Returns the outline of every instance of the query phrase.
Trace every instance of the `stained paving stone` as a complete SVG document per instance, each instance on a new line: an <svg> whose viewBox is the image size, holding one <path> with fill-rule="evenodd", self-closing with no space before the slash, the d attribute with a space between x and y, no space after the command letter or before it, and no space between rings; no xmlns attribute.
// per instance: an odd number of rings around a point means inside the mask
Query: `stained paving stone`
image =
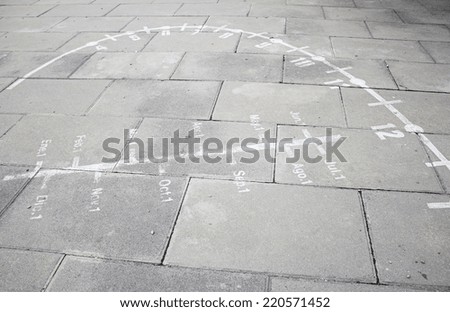
<svg viewBox="0 0 450 312"><path fill-rule="evenodd" d="M287 56L285 61L283 82L292 83L315 84L334 86L350 86L350 80L338 72L333 68L319 61L315 61L299 59L298 56ZM397 86L383 61L367 60L357 60L331 59L327 58L327 61L340 68L351 68L347 70L350 74L365 81L369 87L373 87L391 89L397 89ZM296 66L297 62L300 66Z"/></svg>
<svg viewBox="0 0 450 312"><path fill-rule="evenodd" d="M367 280L374 280L358 196L355 191L309 188L285 185L248 183L249 192L239 193L235 183L228 181L194 180L190 184L166 257L167 264L179 264L185 266L234 269L243 270L319 276L329 276ZM282 210L272 209L284 197ZM310 242L317 239L321 241L321 245L311 245Z"/></svg>
<svg viewBox="0 0 450 312"><path fill-rule="evenodd" d="M42 15L45 16L62 16L66 17L71 16L103 16L114 9L117 5L99 5L91 4L87 5L79 4L62 4L55 7L49 11Z"/></svg>
<svg viewBox="0 0 450 312"><path fill-rule="evenodd" d="M118 80L113 83L97 102L90 112L92 114L123 116L150 117L161 117L201 119L209 119L220 86L220 82L184 81L130 81Z"/></svg>
<svg viewBox="0 0 450 312"><path fill-rule="evenodd" d="M0 6L0 16L3 17L32 16L38 16L53 8L53 5L16 5L18 6L13 5L9 5L7 6Z"/></svg>
<svg viewBox="0 0 450 312"><path fill-rule="evenodd" d="M341 7L339 6L346 7L353 7L355 6L353 2L354 1L348 0L287 0L287 4L290 5L311 5L326 6L330 6Z"/></svg>
<svg viewBox="0 0 450 312"><path fill-rule="evenodd" d="M6 54L0 53L0 77L22 77L32 71L61 55L59 52L13 52ZM82 64L89 58L90 54L82 53L74 53L58 60L46 67L35 73L32 77L49 78L67 78Z"/></svg>
<svg viewBox="0 0 450 312"><path fill-rule="evenodd" d="M121 4L116 8L109 13L108 12L108 16L165 16L163 15L171 16L180 8L181 4L177 3L178 4Z"/></svg>
<svg viewBox="0 0 450 312"><path fill-rule="evenodd" d="M243 35L239 43L238 50L239 53L259 53L278 54L301 55L305 55L300 51L292 51L292 48L291 48L279 43L274 43L270 41L279 39L286 43L299 48L307 46L312 53L326 57L334 56L332 51L331 44L329 37L323 36L288 35L270 35L271 40L248 36L249 35Z"/></svg>
<svg viewBox="0 0 450 312"><path fill-rule="evenodd" d="M7 249L2 248L0 251L0 260L2 264L0 267L0 273L2 277L0 281L0 291L7 292L32 292L30 291L39 292L46 286L46 283L59 261L61 255L49 253L27 251Z"/></svg>
<svg viewBox="0 0 450 312"><path fill-rule="evenodd" d="M134 53L107 53L97 53L79 68L72 76L74 78L106 78L119 79L123 78L134 79L143 79L147 78L160 79L166 79L170 78L176 67L183 55L182 53L163 53L156 52Z"/></svg>
<svg viewBox="0 0 450 312"><path fill-rule="evenodd" d="M397 83L400 89L407 90L431 91L444 92L450 92L450 65L438 64L408 63L404 62L388 61L389 68Z"/></svg>
<svg viewBox="0 0 450 312"><path fill-rule="evenodd" d="M161 261L184 188L185 180L170 177L170 201L162 202L160 184L164 177L109 174L105 174L100 177L94 173L62 171L44 171L32 181L0 219L0 245L6 247L11 245L24 248L31 248L82 255L153 262L157 263Z"/></svg>
<svg viewBox="0 0 450 312"><path fill-rule="evenodd" d="M231 36L223 37L221 33L199 33L193 36L191 33L187 33L177 32L179 33L174 33L169 36L160 33L145 47L144 51L155 52L182 52L186 51L193 52L235 52L240 37L238 33Z"/></svg>
<svg viewBox="0 0 450 312"><path fill-rule="evenodd" d="M438 151L444 155L444 157L450 155L450 136L446 135L425 135L433 144L438 150ZM450 193L450 168L439 163L436 163L435 169L439 175L440 180L445 188L447 193ZM432 161L439 161L435 154L427 146L426 148L428 153Z"/></svg>
<svg viewBox="0 0 450 312"><path fill-rule="evenodd" d="M282 69L283 57L280 55L265 55L247 54L241 53L237 54L229 53L194 53L188 52L184 57L174 74L172 78L177 79L210 80L237 80L244 81L277 82L281 81L282 77ZM234 70L237 68L241 69L238 71Z"/></svg>
<svg viewBox="0 0 450 312"><path fill-rule="evenodd" d="M309 19L323 19L323 10L319 7L311 7L280 5L276 5L254 4L251 8L249 16L255 16L278 17L293 17Z"/></svg>
<svg viewBox="0 0 450 312"><path fill-rule="evenodd" d="M295 140L287 151L278 153L276 169L276 181L282 183L292 183L296 184L376 189L420 191L443 192L438 180L434 171L426 166L428 158L415 134L403 133L401 138L383 137L373 131L348 129L333 129L332 133L334 137L326 139L326 130L322 128L307 128L288 126L278 126L278 141L282 138L291 138ZM309 137L316 138L322 141L321 145L311 144L308 153L312 159L323 155L323 159L319 162L314 163L303 157L293 164L287 162L287 157L292 158L293 154L292 149L301 149L303 141ZM326 142L337 142L340 137L346 137L345 141L340 145L339 150L346 162L340 160L335 154L330 161L326 161L325 152L327 148Z"/></svg>
<svg viewBox="0 0 450 312"><path fill-rule="evenodd" d="M245 16L249 13L250 9L250 5L245 3L239 3L235 4L184 4L176 13L176 15L189 16L189 15L200 16Z"/></svg>
<svg viewBox="0 0 450 312"><path fill-rule="evenodd" d="M350 35L352 37L356 37L371 38L370 34L363 21L349 21L327 20L313 20L293 18L287 18L287 25L286 34L293 34L315 35L324 36L341 36L345 37Z"/></svg>
<svg viewBox="0 0 450 312"><path fill-rule="evenodd" d="M69 32L73 33L80 32L92 32L96 31L109 32L115 32L119 31L127 25L133 18L131 17L69 17L62 22L54 26L49 30L52 32Z"/></svg>
<svg viewBox="0 0 450 312"><path fill-rule="evenodd" d="M17 87L12 90L6 90L0 94L0 112L5 113L39 113L76 114L80 115L86 111L94 102L111 81L105 81L97 80L93 81L81 80L57 80L35 79L28 79Z"/></svg>
<svg viewBox="0 0 450 312"><path fill-rule="evenodd" d="M4 136L0 142L0 163L13 164L35 165L38 161L42 161L44 167L61 168L73 167L88 170L103 170L112 169L112 164L102 163L102 158L111 156L102 147L103 141L109 138L123 138L124 129L133 129L137 124L139 120L130 118L119 118L99 116L82 117L55 115L50 116L42 115L27 115L21 121ZM16 140L20 137L20 143Z"/></svg>
<svg viewBox="0 0 450 312"><path fill-rule="evenodd" d="M450 107L448 104L450 100L450 94L445 94L418 92L390 91L386 90L377 90L377 93L383 97L386 101L401 101L391 104L413 123L423 128L425 132L432 133L450 134L450 125L448 121L450 117ZM385 105L369 106L369 104L379 103L372 96L362 89L345 88L341 90L344 103L346 110L346 114L349 127L369 129L373 126L391 124L397 125L402 131L403 124Z"/></svg>
<svg viewBox="0 0 450 312"><path fill-rule="evenodd" d="M2 51L54 51L57 49L73 37L73 34L39 33L9 33L0 37L0 46Z"/></svg>
<svg viewBox="0 0 450 312"><path fill-rule="evenodd" d="M429 25L413 24L393 23L389 23L367 22L368 27L374 38L394 39L401 40L417 40L440 41L450 41L450 30L446 27L442 25Z"/></svg>
<svg viewBox="0 0 450 312"><path fill-rule="evenodd" d="M327 19L338 20L351 20L364 21L387 22L401 22L400 18L396 14L392 9L373 9L351 8L342 8L328 7L324 7L325 16Z"/></svg>
<svg viewBox="0 0 450 312"><path fill-rule="evenodd" d="M187 17L181 16L172 16L168 17L137 17L131 22L122 30L127 31L131 31L142 30L144 26L150 28L154 28L166 26L181 26L177 29L171 29L171 32L177 31L181 31L181 28L185 23L189 26L199 26L204 25L208 17L203 17L191 16ZM190 32L195 29L187 28L183 31Z"/></svg>
<svg viewBox="0 0 450 312"><path fill-rule="evenodd" d="M169 292L190 291L265 291L265 278L257 275L233 273L204 270L194 270L186 268L172 268L139 263L116 262L99 260L86 258L66 257L48 288L49 291L134 291L165 291Z"/></svg>
<svg viewBox="0 0 450 312"><path fill-rule="evenodd" d="M450 63L450 42L426 42L422 41L421 44L437 63Z"/></svg>
<svg viewBox="0 0 450 312"><path fill-rule="evenodd" d="M352 38L331 38L331 40L336 57L360 59L387 59L404 61L423 62L428 62L433 63L433 59L425 52L418 42L411 41L387 40L366 39Z"/></svg>
<svg viewBox="0 0 450 312"><path fill-rule="evenodd" d="M12 17L10 18L3 18L0 22L0 31L15 32L44 32L53 26L61 22L65 17Z"/></svg>
<svg viewBox="0 0 450 312"><path fill-rule="evenodd" d="M358 283L348 283L329 281L283 278L271 278L271 291L276 292L401 292L414 291L413 289L403 286L393 286Z"/></svg>
<svg viewBox="0 0 450 312"><path fill-rule="evenodd" d="M82 51L87 53L91 53L99 51L118 52L140 52L148 43L155 34L139 34L131 36L123 36L100 42L97 41L104 40L108 36L112 37L118 34L114 34L96 33L98 32L90 33L86 32L84 33L80 33L60 48L57 50L63 52L67 52L85 45L92 42L99 42L97 45L84 48Z"/></svg>
<svg viewBox="0 0 450 312"><path fill-rule="evenodd" d="M0 166L0 214L14 198L17 193L18 193L30 176L32 172L31 167L14 167ZM13 180L8 178L17 175L21 177ZM0 116L0 120L4 120L3 116Z"/></svg>
<svg viewBox="0 0 450 312"><path fill-rule="evenodd" d="M397 10L398 15L407 23L430 24L447 24L450 19L450 11L441 11L443 10L429 12L425 10L421 11L411 10ZM447 5L448 7L448 2Z"/></svg>
<svg viewBox="0 0 450 312"><path fill-rule="evenodd" d="M235 178L238 174L238 180L267 181L273 181L273 163L266 160L264 156L266 147L263 143L251 142L250 146L259 152L259 157L255 160L250 153L244 152L239 143L235 143L231 146L231 138L236 142L241 142L248 137L258 141L265 131L269 130L271 134L275 133L274 125L266 123L259 123L257 127L249 123L206 121L194 121L170 119L154 119L146 118L139 127L135 137L143 141L142 148L136 143L130 144L130 162L125 162L125 156L116 166L115 171L122 172L144 173L180 176L186 176L224 178ZM149 149L155 158L162 159L162 138L174 138L174 132L179 131L180 137L187 137L190 130L194 130L194 135L201 140L194 148L194 156L200 159L196 163L188 158L189 150L187 144L180 144L180 155L185 159L184 164L176 160L173 145L169 145L167 161L162 163L150 162L149 157ZM222 149L218 148L217 144L210 142L208 148L212 150L208 154L203 147L204 141L214 139L221 140ZM273 156L275 151L273 144L266 150ZM254 160L250 163L241 162L243 158ZM205 155L212 159L208 160ZM148 138L154 140L149 142Z"/></svg>
<svg viewBox="0 0 450 312"><path fill-rule="evenodd" d="M230 28L243 30L243 31L259 33L263 32L276 33L285 33L285 18L275 17L235 17L215 16L211 16L208 20L205 25L213 27L220 27L224 25L229 25Z"/></svg>
<svg viewBox="0 0 450 312"><path fill-rule="evenodd" d="M448 202L450 197L428 194L399 193L389 192L367 192L363 194L371 232L372 243L381 282L395 282L409 284L436 285L450 286L450 272L448 268L448 259L450 255L446 242L449 235L448 223L450 218L450 209L428 209L428 203L441 202Z"/></svg>
<svg viewBox="0 0 450 312"><path fill-rule="evenodd" d="M345 118L340 96L338 90L332 90L327 87L313 86L302 86L282 84L254 83L225 82L222 88L216 105L214 111L213 118L217 120L230 120L249 121L251 116L257 115L261 122L270 122L288 124L302 124L345 127Z"/></svg>

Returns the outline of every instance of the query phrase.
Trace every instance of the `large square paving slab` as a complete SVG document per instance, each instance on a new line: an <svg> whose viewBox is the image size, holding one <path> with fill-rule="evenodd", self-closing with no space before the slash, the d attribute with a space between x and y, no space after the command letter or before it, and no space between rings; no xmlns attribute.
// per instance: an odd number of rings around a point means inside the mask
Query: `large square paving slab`
<svg viewBox="0 0 450 312"><path fill-rule="evenodd" d="M432 133L437 133L450 134L450 124L448 121L450 118L450 95L446 94L419 92L411 92L387 90L377 90L377 93L405 116L406 116L411 123L420 126L425 132ZM350 128L359 128L370 129L374 126L391 124L403 131L405 126L385 105L381 105L379 101L374 98L363 89L349 88L344 88L341 90L345 107L348 124Z"/></svg>
<svg viewBox="0 0 450 312"><path fill-rule="evenodd" d="M0 291L5 292L40 292L46 285L47 281L56 267L62 255L54 254L19 250L5 249L1 248L0 251L0 274L2 277L0 280Z"/></svg>
<svg viewBox="0 0 450 312"><path fill-rule="evenodd" d="M223 53L187 53L174 74L173 79L213 80L229 80L250 81L273 82L280 82L282 78L282 69L283 57L280 55L266 55Z"/></svg>
<svg viewBox="0 0 450 312"><path fill-rule="evenodd" d="M434 171L426 166L428 158L416 135L408 133L402 133L403 137L385 137L381 140L382 134L367 130L332 129L332 137L326 138L326 130L322 128L307 128L287 126L278 126L278 140L285 138L294 138L293 146L285 152L278 154L276 170L276 182L357 188L364 188L443 192ZM292 158L293 149L301 149L304 156L302 143L309 137L316 138L321 141L322 145L310 144L308 152L310 158L323 157L322 161L314 163L303 157L295 163L287 163L287 157ZM341 161L334 155L331 162L326 162L325 152L327 148L326 141L337 143L342 136L346 138L338 149L347 162Z"/></svg>
<svg viewBox="0 0 450 312"><path fill-rule="evenodd" d="M189 15L208 16L246 16L250 9L250 5L246 3L241 3L219 4L211 4L194 3L190 4L184 4L176 13L176 15L189 16Z"/></svg>
<svg viewBox="0 0 450 312"><path fill-rule="evenodd" d="M321 8L317 6L312 7L304 6L295 6L279 5L275 5L259 4L258 1L254 4L253 3L249 16L274 17L293 17L309 19L323 19L323 12Z"/></svg>
<svg viewBox="0 0 450 312"><path fill-rule="evenodd" d="M412 63L389 61L388 63L390 70L396 81L400 89L409 90L417 90L443 92L450 92L450 65L444 64L434 64Z"/></svg>
<svg viewBox="0 0 450 312"><path fill-rule="evenodd" d="M368 192L363 194L365 202L375 257L381 282L392 282L399 283L450 286L450 273L448 260L450 256L448 245L448 239L450 232L448 225L450 220L450 209L431 209L427 206L431 203L449 202L449 196L442 196L429 194L384 192Z"/></svg>
<svg viewBox="0 0 450 312"><path fill-rule="evenodd" d="M15 196L27 180L29 178L31 178L33 171L30 167L14 167L0 166L0 213L3 212L4 208L13 200ZM17 178L11 178L17 176L21 176Z"/></svg>
<svg viewBox="0 0 450 312"><path fill-rule="evenodd" d="M370 34L363 21L349 21L327 20L309 19L287 18L287 24L286 33L289 34L317 35L322 36L349 36L349 33L353 37L371 38Z"/></svg>
<svg viewBox="0 0 450 312"><path fill-rule="evenodd" d="M230 178L242 180L264 181L268 182L273 180L273 164L272 159L266 160L264 156L266 152L273 156L275 151L274 144L270 145L266 151L264 143L257 143L266 130L270 130L270 134L275 138L275 127L271 124L255 122L250 124L250 116L247 123L207 121L194 121L170 119L157 119L149 118L145 119L138 129L136 137L144 142L140 148L139 143L135 143L130 146L130 160L127 164L122 161L116 166L115 171L182 176L187 175L201 177ZM167 161L160 163L149 160L149 149L155 158L161 159L162 153L163 138L169 139L174 137L174 132L178 130L181 138L187 137L192 129L194 137L201 140L194 147L194 156L200 159L195 162L188 159L189 151L187 144L180 144L180 155L186 159L183 164L175 158L173 145L169 144ZM249 152L245 152L240 144L246 138L251 138L255 142L248 142L248 146L256 150L259 157L255 159ZM208 139L210 152L203 151L204 143ZM243 163L242 158L249 159L249 163ZM148 139L153 139L153 146L149 144ZM217 147L217 144L222 144L223 148ZM216 159L210 161L207 157ZM234 141L234 145L229 145ZM139 151L144 154L139 155Z"/></svg>
<svg viewBox="0 0 450 312"><path fill-rule="evenodd" d="M185 268L170 268L148 264L124 262L116 262L76 257L66 257L48 288L49 291L130 291L164 291L169 292L192 291L265 291L266 278L257 275L201 270L196 270Z"/></svg>
<svg viewBox="0 0 450 312"><path fill-rule="evenodd" d="M345 117L338 89L332 90L327 87L315 86L305 86L282 84L260 83L230 82L225 82L222 88L216 105L214 111L213 118L217 120L229 120L250 121L252 116L257 115L261 122L270 122L288 124L302 124L345 127Z"/></svg>
<svg viewBox="0 0 450 312"><path fill-rule="evenodd" d="M394 39L403 40L417 40L440 41L450 41L450 30L443 25L429 25L415 24L393 23L389 23L367 22L368 27L370 30L374 38Z"/></svg>
<svg viewBox="0 0 450 312"><path fill-rule="evenodd" d="M159 16L172 15L181 7L180 3L176 4L121 4L112 11L113 12L108 13L108 16L133 16L131 17L140 16Z"/></svg>
<svg viewBox="0 0 450 312"><path fill-rule="evenodd" d="M44 32L48 30L48 29L62 21L65 17L11 17L7 18L3 18L0 23L0 31L13 32Z"/></svg>
<svg viewBox="0 0 450 312"><path fill-rule="evenodd" d="M137 80L133 81L121 80L116 80L100 98L90 112L92 114L123 116L150 117L168 117L209 119L220 86L220 82L188 81L151 81Z"/></svg>
<svg viewBox="0 0 450 312"><path fill-rule="evenodd" d="M259 33L263 32L276 33L285 33L285 18L275 17L255 17L221 16L210 16L208 20L205 25L212 27L220 27L226 25L231 29L238 29L249 32Z"/></svg>
<svg viewBox="0 0 450 312"><path fill-rule="evenodd" d="M0 49L3 51L54 51L64 44L73 37L73 34L53 33L27 33L24 32L20 33L10 33L0 36Z"/></svg>
<svg viewBox="0 0 450 312"><path fill-rule="evenodd" d="M133 129L137 124L139 120L130 118L121 118L98 116L81 117L56 115L47 116L43 115L27 115L21 121L4 136L0 142L0 162L5 163L35 165L39 162L44 166L60 168L73 167L81 169L88 169L99 170L109 168L113 165L102 163L102 158L111 156L103 148L103 141L109 138L119 138L123 144L124 129Z"/></svg>
<svg viewBox="0 0 450 312"><path fill-rule="evenodd" d="M239 193L233 181L194 180L190 183L169 248L165 263L194 267L220 268L289 274L319 276L363 280L374 280L373 272L360 204L357 193L353 191L325 189L269 184L248 183L249 192ZM283 209L279 209L281 201Z"/></svg>
<svg viewBox="0 0 450 312"><path fill-rule="evenodd" d="M42 15L45 16L61 16L65 17L70 16L80 16L84 17L91 16L103 16L105 15L117 6L113 4L107 5L102 5L92 4L88 5L78 4L61 4ZM70 1L66 3L72 3Z"/></svg>
<svg viewBox="0 0 450 312"><path fill-rule="evenodd" d="M119 79L123 78L134 79L169 79L182 57L182 53L145 52L147 53L97 53L78 69L72 76L74 78L106 78Z"/></svg>
<svg viewBox="0 0 450 312"><path fill-rule="evenodd" d="M307 58L295 56L286 56L283 82L294 83L313 84L317 84L333 86L350 86L349 79L340 73L333 67L319 61L311 60ZM390 89L398 89L384 62L371 60L354 60L332 59L327 59L327 61L341 69L345 69L356 78L364 80L369 87L385 88Z"/></svg>
<svg viewBox="0 0 450 312"><path fill-rule="evenodd" d="M49 30L52 32L70 32L72 33L90 31L96 31L115 32L119 31L127 25L133 18L131 17L69 17L57 25L56 25Z"/></svg>
<svg viewBox="0 0 450 312"><path fill-rule="evenodd" d="M104 81L98 80L94 81L80 80L57 80L35 79L28 79L12 90L5 90L0 93L0 112L15 113L55 113L76 114L80 115L90 107L101 93L108 85L111 81Z"/></svg>
<svg viewBox="0 0 450 312"><path fill-rule="evenodd" d="M13 246L103 257L154 262L159 262L164 252L167 239L173 223L184 188L184 181L180 179L170 178L170 185L166 186L170 191L170 199L161 197L161 180L169 181L160 177L110 174L100 176L95 173L63 171L42 171L27 187L0 219L0 246Z"/></svg>

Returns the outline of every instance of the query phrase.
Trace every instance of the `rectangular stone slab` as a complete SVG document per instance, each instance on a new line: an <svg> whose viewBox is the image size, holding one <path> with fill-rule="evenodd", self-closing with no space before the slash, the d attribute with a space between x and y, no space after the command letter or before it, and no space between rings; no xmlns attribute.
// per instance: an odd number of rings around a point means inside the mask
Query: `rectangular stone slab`
<svg viewBox="0 0 450 312"><path fill-rule="evenodd" d="M450 42L421 42L422 45L426 50L433 58L437 63L450 63Z"/></svg>
<svg viewBox="0 0 450 312"><path fill-rule="evenodd" d="M387 23L367 22L368 27L370 30L374 38L394 39L401 40L417 40L440 41L450 41L450 30L443 25L437 25L393 23Z"/></svg>
<svg viewBox="0 0 450 312"><path fill-rule="evenodd" d="M215 268L313 276L332 277L373 281L374 277L359 199L357 192L344 190L326 189L270 184L248 183L249 192L239 193L236 185L231 181L194 180L190 183L167 254L165 263L193 267Z"/></svg>
<svg viewBox="0 0 450 312"><path fill-rule="evenodd" d="M365 25L363 21L349 21L327 20L320 20L314 19L310 20L306 19L291 18L287 18L287 24L286 33L289 34L317 35L324 36L346 36L350 34L354 37L371 38L370 34Z"/></svg>
<svg viewBox="0 0 450 312"><path fill-rule="evenodd" d="M450 209L431 209L427 207L429 203L449 202L449 196L444 196L428 194L385 192L363 192L366 207L374 252L381 282L391 282L407 284L435 285L450 286L450 272L448 268L448 261L450 254L447 243L450 232L448 225L450 220Z"/></svg>
<svg viewBox="0 0 450 312"><path fill-rule="evenodd" d="M0 17L21 16L38 16L42 14L51 9L54 5L6 5L0 7Z"/></svg>
<svg viewBox="0 0 450 312"><path fill-rule="evenodd" d="M127 25L133 18L131 17L68 17L67 19L51 28L50 31L53 32L69 32L73 33L87 31L94 31L115 32L119 31Z"/></svg>
<svg viewBox="0 0 450 312"><path fill-rule="evenodd" d="M13 32L44 32L48 30L48 29L62 21L65 17L9 17L1 19L0 27L0 31Z"/></svg>
<svg viewBox="0 0 450 312"><path fill-rule="evenodd" d="M108 174L99 176L95 173L66 171L42 171L29 185L0 219L0 246L13 246L48 250L66 253L152 262L157 263L161 261L184 188L184 179L147 176ZM172 201L161 202L161 180L170 180L170 184L163 182L171 193Z"/></svg>
<svg viewBox="0 0 450 312"><path fill-rule="evenodd" d="M6 249L0 248L0 261L2 264L0 267L0 274L2 277L0 280L0 291L5 292L40 292L45 286L53 271L56 267L62 255L49 253L37 252L20 250Z"/></svg>
<svg viewBox="0 0 450 312"><path fill-rule="evenodd" d="M212 16L219 16L223 15L228 16L246 16L250 9L250 5L246 3L241 3L219 4L200 4L195 3L191 4L186 4L181 7L176 13L176 15L189 16L189 15Z"/></svg>
<svg viewBox="0 0 450 312"><path fill-rule="evenodd" d="M115 5L100 5L92 4L86 5L72 4L61 4L52 9L44 14L43 16L61 16L65 17L70 16L80 16L84 17L91 16L103 16L115 8ZM71 1L67 2L71 3Z"/></svg>
<svg viewBox="0 0 450 312"><path fill-rule="evenodd" d="M173 268L140 263L122 262L116 262L70 256L65 258L57 273L49 286L48 291L119 291L123 292L130 291L180 292L191 291L265 291L266 278L260 275L256 275L203 270L196 270L185 268Z"/></svg>
<svg viewBox="0 0 450 312"><path fill-rule="evenodd" d="M391 133L397 129L391 128L383 130L388 134L376 134L374 130L332 129L332 133L334 137L327 140L335 142L341 137L346 137L345 141L340 145L339 150L347 162L341 162L334 154L331 163L326 163L326 157L321 155L326 151L326 128L307 128L288 126L278 126L278 140L285 138L295 138L293 148L301 150L301 159L294 164L287 163L286 156L292 157L292 152L287 149L284 153L279 152L276 165L276 182L341 187L380 189L443 192L434 170L425 165L429 160L423 148L416 135L399 131ZM308 162L304 157L302 144L308 137L317 138L323 143L318 147L315 143L310 145L308 153L310 158L322 157L321 161L316 163ZM383 141L379 136L385 137Z"/></svg>
<svg viewBox="0 0 450 312"><path fill-rule="evenodd" d="M323 19L323 12L321 8L317 6L297 6L277 5L273 5L259 4L257 0L256 3L252 6L250 11L249 16L274 17L293 17L309 19Z"/></svg>
<svg viewBox="0 0 450 312"><path fill-rule="evenodd" d="M157 16L172 15L180 8L180 4L178 3L176 4L121 4L109 13L108 12L108 16Z"/></svg>
<svg viewBox="0 0 450 312"><path fill-rule="evenodd" d="M400 18L396 14L392 9L374 9L352 8L346 8L324 7L324 11L326 19L341 20L357 20L364 21L387 22L401 22Z"/></svg>
<svg viewBox="0 0 450 312"><path fill-rule="evenodd" d="M259 33L263 32L276 33L285 33L285 18L275 17L259 17L223 16L211 16L206 23L207 26L218 27L225 25L232 29L240 29L244 31L251 32Z"/></svg>
<svg viewBox="0 0 450 312"><path fill-rule="evenodd" d="M27 181L32 176L33 172L31 167L10 167L1 165L0 168L0 215L8 204L13 200L16 195ZM12 178L12 177L20 176L17 178Z"/></svg>
<svg viewBox="0 0 450 312"><path fill-rule="evenodd" d="M228 120L249 121L251 115L259 115L260 121L288 124L297 124L299 122L311 125L332 125L345 127L345 119L343 109L338 90L332 90L327 87L315 86L303 86L283 84L259 83L229 82L225 82L222 88L216 105L214 111L213 118L217 120ZM293 119L293 115L297 115L298 119Z"/></svg>
<svg viewBox="0 0 450 312"><path fill-rule="evenodd" d="M73 34L53 33L9 33L0 37L0 42L1 50L6 51L54 51L57 49L73 37Z"/></svg>

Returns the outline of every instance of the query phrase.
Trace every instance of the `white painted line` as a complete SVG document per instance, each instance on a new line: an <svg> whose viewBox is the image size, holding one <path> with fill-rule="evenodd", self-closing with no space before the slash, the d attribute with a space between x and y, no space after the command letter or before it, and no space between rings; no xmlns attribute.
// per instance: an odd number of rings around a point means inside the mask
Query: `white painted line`
<svg viewBox="0 0 450 312"><path fill-rule="evenodd" d="M340 83L344 81L340 79L336 79L336 80L325 82L324 83L325 85L334 84Z"/></svg>
<svg viewBox="0 0 450 312"><path fill-rule="evenodd" d="M325 72L328 74L338 72L345 71L353 68L349 66L349 67L335 69L327 71Z"/></svg>
<svg viewBox="0 0 450 312"><path fill-rule="evenodd" d="M429 209L449 209L450 207L450 202L442 202L440 203L429 203L427 204Z"/></svg>
<svg viewBox="0 0 450 312"><path fill-rule="evenodd" d="M426 163L426 166L431 167L448 166L450 166L450 161L437 161L430 163Z"/></svg>
<svg viewBox="0 0 450 312"><path fill-rule="evenodd" d="M402 103L402 101L400 100L394 100L390 101L385 101L373 103L369 103L368 106L384 106L394 104Z"/></svg>

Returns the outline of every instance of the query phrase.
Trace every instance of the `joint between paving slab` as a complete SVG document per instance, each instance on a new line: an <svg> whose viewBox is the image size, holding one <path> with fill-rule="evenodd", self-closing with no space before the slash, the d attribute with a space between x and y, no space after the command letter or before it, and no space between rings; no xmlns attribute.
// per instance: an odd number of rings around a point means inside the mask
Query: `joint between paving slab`
<svg viewBox="0 0 450 312"><path fill-rule="evenodd" d="M341 101L341 105L344 117L345 125L347 129L349 128L348 119L348 118L345 105L343 98L341 87L340 86L338 87L340 100Z"/></svg>
<svg viewBox="0 0 450 312"><path fill-rule="evenodd" d="M213 104L210 111L208 120L212 121L213 116L218 100L223 87L224 81L221 81L214 99ZM198 119L197 121L199 121Z"/></svg>
<svg viewBox="0 0 450 312"><path fill-rule="evenodd" d="M44 286L41 290L41 292L46 292L48 288L53 280L55 276L63 262L66 256L66 254L63 254L58 261L54 269L51 273Z"/></svg>
<svg viewBox="0 0 450 312"><path fill-rule="evenodd" d="M364 24L371 38L374 39L375 38L370 30L368 26L367 21L363 21Z"/></svg>
<svg viewBox="0 0 450 312"><path fill-rule="evenodd" d="M7 134L10 130L16 126L18 122L19 122L23 119L25 115L23 114L10 114L13 115L21 115L21 117L11 126L2 134L1 132L0 135L0 139Z"/></svg>
<svg viewBox="0 0 450 312"><path fill-rule="evenodd" d="M104 14L104 15L101 16L104 17L105 17L110 13L121 5L121 3L117 3L117 5L115 6Z"/></svg>
<svg viewBox="0 0 450 312"><path fill-rule="evenodd" d="M398 90L400 90L400 89L399 85L391 71L388 63L384 60L383 62L387 70L393 81L397 87Z"/></svg>
<svg viewBox="0 0 450 312"><path fill-rule="evenodd" d="M423 45L421 41L422 40L419 40L417 41L420 47L426 55L428 55L433 62L437 64L437 62L433 57Z"/></svg>
<svg viewBox="0 0 450 312"><path fill-rule="evenodd" d="M110 87L114 82L115 84L115 80L110 80L108 84L97 96L94 100L84 112L84 113L81 114L81 116L87 116L88 114L92 109L98 102L103 95Z"/></svg>
<svg viewBox="0 0 450 312"><path fill-rule="evenodd" d="M170 80L172 80L173 75L175 74L182 62L186 56L187 52L184 52L178 63L174 68L173 72L170 74L169 79Z"/></svg>
<svg viewBox="0 0 450 312"><path fill-rule="evenodd" d="M55 5L49 9L36 16L36 17L40 17L48 12L53 9L57 7L58 5L57 4Z"/></svg>

